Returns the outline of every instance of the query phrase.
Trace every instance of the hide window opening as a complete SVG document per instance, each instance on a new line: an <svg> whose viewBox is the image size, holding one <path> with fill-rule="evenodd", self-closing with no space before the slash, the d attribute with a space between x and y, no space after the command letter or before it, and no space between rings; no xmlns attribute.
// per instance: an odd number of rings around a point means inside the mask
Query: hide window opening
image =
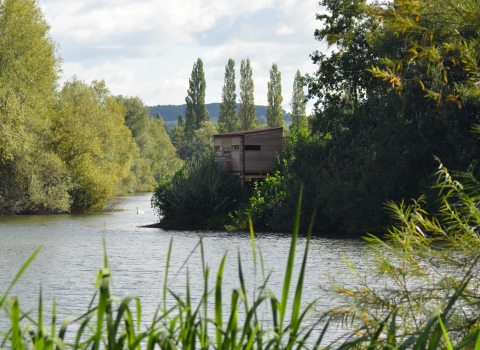
<svg viewBox="0 0 480 350"><path fill-rule="evenodd" d="M259 145L245 145L245 148L243 148L247 151L259 151L261 150L261 146Z"/></svg>
<svg viewBox="0 0 480 350"><path fill-rule="evenodd" d="M227 154L231 153L230 148L231 147L224 147L223 149L223 153Z"/></svg>
<svg viewBox="0 0 480 350"><path fill-rule="evenodd" d="M232 145L232 149L231 147L232 151L236 151L239 150L239 145Z"/></svg>
<svg viewBox="0 0 480 350"><path fill-rule="evenodd" d="M218 152L216 151L221 151L221 146L215 146L215 151Z"/></svg>

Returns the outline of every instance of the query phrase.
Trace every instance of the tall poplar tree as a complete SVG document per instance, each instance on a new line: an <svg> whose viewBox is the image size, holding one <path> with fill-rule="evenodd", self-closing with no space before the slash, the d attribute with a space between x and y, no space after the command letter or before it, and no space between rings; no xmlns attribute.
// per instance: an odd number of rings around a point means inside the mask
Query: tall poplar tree
<svg viewBox="0 0 480 350"><path fill-rule="evenodd" d="M270 70L270 80L268 83L268 93L267 100L268 98L267 119L267 123L269 127L278 127L283 126L283 118L282 105L283 99L282 95L281 78L281 74L278 70L277 64L272 64L272 68Z"/></svg>
<svg viewBox="0 0 480 350"><path fill-rule="evenodd" d="M208 113L205 102L205 95L206 85L203 68L203 62L199 57L194 64L189 82L189 89L187 90L185 119L185 130L188 135L192 135L194 131L201 127L202 122L209 120Z"/></svg>
<svg viewBox="0 0 480 350"><path fill-rule="evenodd" d="M304 85L302 76L299 70L297 70L294 80L293 88L292 97L290 104L292 109L290 116L292 123L291 128L308 128L308 123L306 113L306 102L305 95L303 87Z"/></svg>
<svg viewBox="0 0 480 350"><path fill-rule="evenodd" d="M256 109L254 101L254 84L252 76L252 70L249 59L241 60L241 66L240 71L241 75L240 84L240 108L239 112L240 126L241 130L248 130L258 128L259 125L258 120L256 117Z"/></svg>
<svg viewBox="0 0 480 350"><path fill-rule="evenodd" d="M183 115L180 113L177 120L177 126L180 127L184 127L185 125L185 121Z"/></svg>
<svg viewBox="0 0 480 350"><path fill-rule="evenodd" d="M237 130L239 126L239 120L238 116L236 112L236 96L235 89L236 91L235 78L235 63L233 59L229 59L225 69L224 85L222 91L222 101L220 105L220 112L218 121L220 132L231 132Z"/></svg>

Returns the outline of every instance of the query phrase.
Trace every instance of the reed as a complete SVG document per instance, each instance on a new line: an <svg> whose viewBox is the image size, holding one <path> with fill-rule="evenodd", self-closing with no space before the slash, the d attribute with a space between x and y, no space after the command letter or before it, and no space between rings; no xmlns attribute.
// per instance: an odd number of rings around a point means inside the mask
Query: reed
<svg viewBox="0 0 480 350"><path fill-rule="evenodd" d="M212 289L208 285L210 270L205 260L202 240L199 241L203 270L204 289L198 303L193 302L188 277L186 284L185 296L181 296L168 288L168 276L172 247L171 243L167 255L166 274L163 290L163 301L148 325L142 322L142 307L139 299L131 296L120 299L111 294L111 272L105 247L104 267L99 271L91 304L84 314L75 319L67 318L57 330L56 310L54 302L49 327L45 327L43 299L40 293L38 308L38 320L21 310L18 299L9 297L9 292L39 251L35 251L25 263L0 300L0 305L9 317L10 328L0 334L2 345L15 349L152 349L177 350L212 349L223 350L278 349L299 350L306 347L318 348L325 331L312 340L313 331L319 322L302 327L306 315L312 309L313 303L307 304L306 308L301 307L304 277L311 233L310 226L298 280L293 282L293 274L296 244L299 233L299 222L302 197L300 194L297 207L297 212L286 269L281 298L277 298L268 287L268 277L265 273L261 253L255 242L255 235L251 224L252 250L256 274L258 261L264 278L256 291L250 295L246 285L246 277L243 272L241 258L238 254L238 269L239 287L230 292L230 305L225 305L226 292L222 286L227 255L225 254L216 273L216 282ZM271 320L262 323L256 313L266 305ZM175 301L173 306L167 307L166 299L171 296ZM294 298L289 300L290 291L294 288ZM213 315L209 314L209 305L213 305ZM70 328L76 328L75 333L69 334Z"/></svg>
<svg viewBox="0 0 480 350"><path fill-rule="evenodd" d="M438 310L419 331L411 334L403 334L401 326L397 322L399 310L394 310L382 320L358 326L336 342L328 344L322 342L331 324L338 319L339 312L327 312L318 316L314 322L306 322L306 316L313 310L313 301L302 308L302 295L313 222L311 221L297 281L293 276L296 246L299 233L300 212L302 197L300 193L296 211L296 215L281 296L277 298L268 287L269 275L265 273L261 251L256 245L254 232L250 221L250 229L255 276L259 264L262 274L262 283L251 293L247 289L239 253L238 258L239 287L230 292L230 305L225 304L226 292L222 286L227 255L225 254L217 271L215 284L211 289L209 283L210 269L206 263L202 239L198 244L201 254L204 287L198 302L193 301L188 276L185 288L185 295L181 296L168 288L168 276L172 251L172 242L169 246L163 290L163 299L150 322L143 322L141 301L137 297L130 296L120 299L111 294L111 272L104 242L104 265L98 274L92 301L84 314L75 319L68 317L58 328L55 301L49 320L45 317L43 297L40 290L37 319L21 309L18 299L8 294L40 250L35 250L19 271L0 299L0 307L4 309L9 326L4 330L0 330L0 348L49 350L60 349L98 349L227 350L245 350L260 349L271 350L364 349L407 349L430 350L440 348L449 349L471 349L480 350L480 332L478 327L472 327L472 331L453 345L448 332L455 302L469 297L464 292L472 277L470 273L448 299L444 307ZM258 314L260 309L268 311L268 321L261 322ZM166 301L169 296L175 301L170 307Z"/></svg>

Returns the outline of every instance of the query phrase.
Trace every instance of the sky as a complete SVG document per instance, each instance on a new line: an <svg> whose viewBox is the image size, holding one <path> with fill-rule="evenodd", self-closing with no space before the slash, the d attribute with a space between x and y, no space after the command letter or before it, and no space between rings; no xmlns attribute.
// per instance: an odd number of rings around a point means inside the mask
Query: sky
<svg viewBox="0 0 480 350"><path fill-rule="evenodd" d="M276 63L282 75L283 108L289 111L294 76L298 68L302 74L315 72L315 67L308 55L317 50L327 52L326 44L314 40L314 32L321 24L315 18L315 14L323 11L316 0L99 0L39 0L47 21L51 25L50 35L59 46L59 53L62 58L62 82L74 76L87 82L103 79L113 95L139 96L148 106L173 104L184 104L193 65L199 57L203 60L206 83L206 103L220 102L226 64L229 58L235 59L237 97L239 93L240 65L242 59L250 58L255 86L255 104L267 105L267 86L271 64Z"/></svg>

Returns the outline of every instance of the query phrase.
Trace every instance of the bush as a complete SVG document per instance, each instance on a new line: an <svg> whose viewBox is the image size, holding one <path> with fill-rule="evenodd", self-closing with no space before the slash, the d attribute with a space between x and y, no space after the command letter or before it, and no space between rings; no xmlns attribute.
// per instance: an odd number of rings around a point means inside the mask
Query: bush
<svg viewBox="0 0 480 350"><path fill-rule="evenodd" d="M213 155L209 155L202 158L188 161L173 177L171 181L163 181L157 187L152 198L152 205L163 222L174 224L198 225L219 226L227 222L229 213L238 207L241 196L241 186L239 178L232 175L222 170L214 160Z"/></svg>

